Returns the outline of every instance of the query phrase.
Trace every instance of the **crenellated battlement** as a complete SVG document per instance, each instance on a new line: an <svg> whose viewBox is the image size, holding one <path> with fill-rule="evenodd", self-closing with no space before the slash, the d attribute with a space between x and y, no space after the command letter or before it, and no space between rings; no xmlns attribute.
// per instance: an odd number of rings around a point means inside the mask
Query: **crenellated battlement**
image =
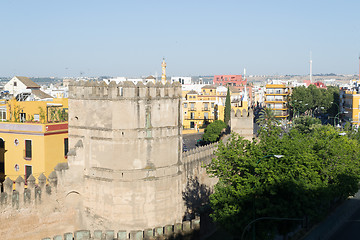
<svg viewBox="0 0 360 240"><path fill-rule="evenodd" d="M232 108L231 113L231 119L230 123L231 127L231 131L232 131L239 134L246 139L251 140L253 140L252 139L254 135L254 126L253 124L254 120L253 113L252 109L248 109L250 110L248 111L244 109L241 112L239 108L236 112Z"/></svg>
<svg viewBox="0 0 360 240"><path fill-rule="evenodd" d="M6 210L10 208L16 210L20 208L33 207L34 205L38 205L42 204L44 200L56 193L59 183L63 181L62 179L63 171L68 168L67 163L60 163L55 169L47 178L43 173L37 179L32 175L30 175L25 185L25 180L20 176L14 181L8 177L5 180L2 184L3 186L3 191L0 195L0 211Z"/></svg>
<svg viewBox="0 0 360 240"><path fill-rule="evenodd" d="M69 85L69 99L109 99L113 100L130 99L145 99L149 98L153 99L158 98L181 98L182 95L181 84L177 82L171 84L168 82L165 84L158 82L155 84L151 82L145 85L141 82L135 85L133 82L129 81L121 82L117 85L115 82L111 82L108 84L103 81L102 82L92 81L72 81Z"/></svg>
<svg viewBox="0 0 360 240"><path fill-rule="evenodd" d="M113 230L108 230L104 231L100 230L94 230L93 232L89 230L80 230L73 233L69 232L62 235L57 235L52 238L48 237L41 239L44 240L52 240L50 239L59 240L69 240L100 240L104 239L121 240L127 240L150 239L174 239L174 237L181 235L189 235L191 234L195 236L196 232L200 230L200 219L199 218L189 221L184 221L180 223L176 223L171 225L167 225L163 227L159 227L151 228L143 230L138 230L132 231L120 230L117 232Z"/></svg>
<svg viewBox="0 0 360 240"><path fill-rule="evenodd" d="M242 111L239 109L236 110L236 113L234 109L232 109L231 112L231 118L253 118L253 111L251 109L248 111L245 109L242 110Z"/></svg>
<svg viewBox="0 0 360 240"><path fill-rule="evenodd" d="M214 152L217 148L218 147L218 143L213 143L195 148L183 153L182 159L184 164L187 164L193 162L201 161L205 159L207 160L211 160L214 156Z"/></svg>
<svg viewBox="0 0 360 240"><path fill-rule="evenodd" d="M0 209L2 220L10 223L0 230L0 236L6 235L10 239L14 239L10 233L17 232L18 239L24 239L25 233L17 230L19 220L26 224L26 239L39 239L39 234L43 237L58 233L74 233L70 239L75 238L75 230L82 229L96 230L119 229L126 230L126 237L146 236L153 237L152 233L178 229L179 225L164 225L171 223L178 223L186 230L190 223L180 223L184 219L190 219L196 215L198 208L194 205L205 200L203 192L209 193L217 180L207 176L203 166L210 162L218 145L217 143L207 145L182 153L182 95L180 83L163 83L134 84L130 82L112 83L79 81L69 83L69 141L68 164L59 164L47 178L42 174L37 180L32 175L26 181L20 177L16 180L7 178L3 185L4 192L0 194ZM157 229L156 226L165 226Z"/></svg>

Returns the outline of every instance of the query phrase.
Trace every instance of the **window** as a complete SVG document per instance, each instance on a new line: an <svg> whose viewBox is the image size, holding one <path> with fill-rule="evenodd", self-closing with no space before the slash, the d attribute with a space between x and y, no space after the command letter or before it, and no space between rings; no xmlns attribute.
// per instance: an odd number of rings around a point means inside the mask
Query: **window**
<svg viewBox="0 0 360 240"><path fill-rule="evenodd" d="M204 103L204 111L208 111L208 103Z"/></svg>
<svg viewBox="0 0 360 240"><path fill-rule="evenodd" d="M187 103L184 103L184 108L187 108Z"/></svg>
<svg viewBox="0 0 360 240"><path fill-rule="evenodd" d="M25 184L27 184L27 180L32 173L32 166L30 165L25 165Z"/></svg>
<svg viewBox="0 0 360 240"><path fill-rule="evenodd" d="M195 119L195 114L196 113L192 112L190 114L190 119Z"/></svg>
<svg viewBox="0 0 360 240"><path fill-rule="evenodd" d="M211 103L211 108L214 108L214 103Z"/></svg>
<svg viewBox="0 0 360 240"><path fill-rule="evenodd" d="M2 121L6 121L6 108L0 108L0 120Z"/></svg>
<svg viewBox="0 0 360 240"><path fill-rule="evenodd" d="M39 114L34 114L34 121L40 121L40 119Z"/></svg>
<svg viewBox="0 0 360 240"><path fill-rule="evenodd" d="M209 119L208 114L208 112L205 112L204 115L204 119Z"/></svg>
<svg viewBox="0 0 360 240"><path fill-rule="evenodd" d="M26 113L20 113L19 116L20 122L25 122L26 120Z"/></svg>
<svg viewBox="0 0 360 240"><path fill-rule="evenodd" d="M194 103L190 103L191 105L191 109L194 110Z"/></svg>
<svg viewBox="0 0 360 240"><path fill-rule="evenodd" d="M17 86L17 82L15 80L14 82L14 86Z"/></svg>
<svg viewBox="0 0 360 240"><path fill-rule="evenodd" d="M25 140L25 159L31 159L32 157L32 141L30 140Z"/></svg>
<svg viewBox="0 0 360 240"><path fill-rule="evenodd" d="M64 156L67 157L68 151L68 138L64 138Z"/></svg>

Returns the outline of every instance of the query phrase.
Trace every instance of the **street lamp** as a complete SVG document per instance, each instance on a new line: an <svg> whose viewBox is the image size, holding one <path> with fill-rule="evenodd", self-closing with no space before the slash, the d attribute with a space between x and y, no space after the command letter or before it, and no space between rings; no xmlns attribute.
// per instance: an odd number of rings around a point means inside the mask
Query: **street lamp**
<svg viewBox="0 0 360 240"><path fill-rule="evenodd" d="M343 111L345 112L338 112L334 118L334 128L336 125L336 119L337 117L339 122L340 121L339 117L337 116L341 113L347 114L349 112L347 111Z"/></svg>
<svg viewBox="0 0 360 240"><path fill-rule="evenodd" d="M335 104L338 108L340 111L340 108L338 104L334 102L330 102L330 103Z"/></svg>

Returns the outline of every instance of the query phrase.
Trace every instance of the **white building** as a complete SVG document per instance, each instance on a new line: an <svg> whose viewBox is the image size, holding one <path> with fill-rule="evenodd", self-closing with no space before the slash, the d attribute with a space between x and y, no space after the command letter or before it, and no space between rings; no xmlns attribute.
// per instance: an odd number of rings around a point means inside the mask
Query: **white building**
<svg viewBox="0 0 360 240"><path fill-rule="evenodd" d="M53 97L44 92L40 90L40 86L27 77L17 76L15 76L8 82L4 85L4 91L6 91L11 95L17 99L19 101L24 101L43 100L49 100L53 98Z"/></svg>
<svg viewBox="0 0 360 240"><path fill-rule="evenodd" d="M186 84L184 85L190 85L192 82L192 78L190 77L171 77L171 83L178 82L182 84L182 85Z"/></svg>

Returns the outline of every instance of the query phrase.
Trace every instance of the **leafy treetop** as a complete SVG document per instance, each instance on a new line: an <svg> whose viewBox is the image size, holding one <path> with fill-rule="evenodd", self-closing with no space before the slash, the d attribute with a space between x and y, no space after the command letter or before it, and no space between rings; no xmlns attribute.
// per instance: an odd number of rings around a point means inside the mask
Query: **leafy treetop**
<svg viewBox="0 0 360 240"><path fill-rule="evenodd" d="M260 217L309 218L311 222L316 222L322 217L336 200L343 199L357 192L360 175L359 142L346 136L340 136L338 131L331 126L316 126L307 134L295 128L291 129L288 133L279 138L279 128L275 126L271 132L263 128L258 140L251 142L234 133L226 144L220 143L214 159L207 167L208 173L220 179L215 188L215 192L210 197L210 203L213 210L212 218L230 231L238 235L250 221ZM285 235L294 229L298 223L294 222L266 220L256 223L256 233L260 239L266 239L273 234L278 233ZM282 154L283 158L274 158L276 154Z"/></svg>

